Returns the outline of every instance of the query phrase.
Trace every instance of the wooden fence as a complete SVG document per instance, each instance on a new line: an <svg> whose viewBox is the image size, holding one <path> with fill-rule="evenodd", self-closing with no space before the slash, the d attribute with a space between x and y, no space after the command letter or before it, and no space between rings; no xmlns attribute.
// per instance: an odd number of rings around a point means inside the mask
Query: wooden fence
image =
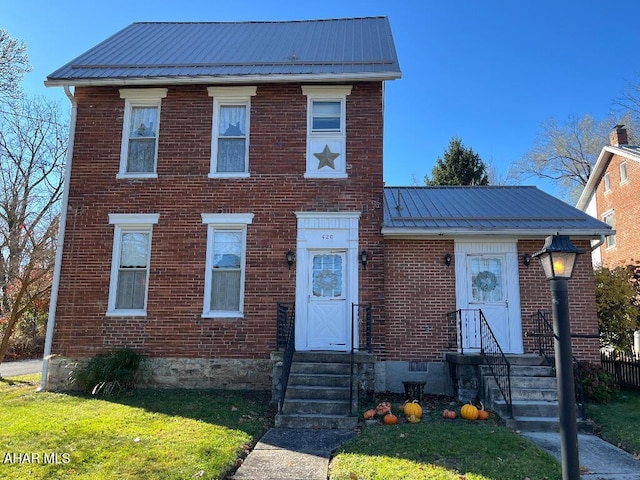
<svg viewBox="0 0 640 480"><path fill-rule="evenodd" d="M618 352L604 352L600 355L603 368L608 372L613 375L617 383L624 388L640 388L640 356L636 355L626 354Z"/></svg>

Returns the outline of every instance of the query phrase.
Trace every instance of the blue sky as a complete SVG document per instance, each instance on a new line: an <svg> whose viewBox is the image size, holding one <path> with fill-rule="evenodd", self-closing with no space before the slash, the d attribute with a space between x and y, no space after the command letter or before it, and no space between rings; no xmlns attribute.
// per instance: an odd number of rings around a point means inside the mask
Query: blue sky
<svg viewBox="0 0 640 480"><path fill-rule="evenodd" d="M68 105L61 88L47 88L42 84L48 74L134 21L216 21L289 20L366 16L389 16L403 77L386 84L385 111L385 180L387 185L410 185L423 180L446 149L452 136L457 136L503 176L510 165L531 149L543 121L552 117L563 123L570 115L605 117L612 111L613 102L628 84L640 82L640 65L636 60L640 47L640 3L636 0L601 1L597 0L439 0L384 1L372 0L326 0L322 2L237 0L221 2L216 0L138 1L81 2L65 0L0 0L0 26L26 43L33 70L23 83L28 94L45 95ZM549 185L537 184L542 189L554 193Z"/></svg>

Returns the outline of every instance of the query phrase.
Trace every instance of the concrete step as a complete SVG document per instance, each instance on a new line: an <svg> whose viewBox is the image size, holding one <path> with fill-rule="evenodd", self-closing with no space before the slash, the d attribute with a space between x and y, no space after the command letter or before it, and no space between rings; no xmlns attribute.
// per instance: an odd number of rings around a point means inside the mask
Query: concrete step
<svg viewBox="0 0 640 480"><path fill-rule="evenodd" d="M559 418L545 417L519 416L514 416L514 418L503 418L507 427L517 431L540 432L560 432L560 425ZM585 421L579 418L576 421L578 432L581 433L589 434L593 433L593 424L589 420Z"/></svg>
<svg viewBox="0 0 640 480"><path fill-rule="evenodd" d="M525 376L548 377L555 377L555 371L554 367L544 366L516 365L512 365L510 369L511 376ZM480 365L481 375L490 376L492 375L490 367L487 365Z"/></svg>
<svg viewBox="0 0 640 480"><path fill-rule="evenodd" d="M557 401L542 401L520 400L516 400L512 402L512 411L514 416L521 417L527 416L536 417L546 417L557 418L559 414L558 405ZM492 408L500 417L504 418L509 416L508 406L504 400L494 400Z"/></svg>
<svg viewBox="0 0 640 480"><path fill-rule="evenodd" d="M328 400L349 400L351 392L349 387L338 387L310 385L294 385L288 385L286 396L289 399L305 399Z"/></svg>
<svg viewBox="0 0 640 480"><path fill-rule="evenodd" d="M539 366L546 365L546 361L544 357L536 354L508 354L505 355L511 366Z"/></svg>
<svg viewBox="0 0 640 480"><path fill-rule="evenodd" d="M293 362L290 373L305 374L309 373L312 374L328 374L351 375L351 368L350 364L329 362Z"/></svg>
<svg viewBox="0 0 640 480"><path fill-rule="evenodd" d="M275 427L282 428L298 428L321 429L337 429L352 430L356 428L358 420L356 416L336 415L322 415L318 414L314 416L293 414L277 414L275 418Z"/></svg>
<svg viewBox="0 0 640 480"><path fill-rule="evenodd" d="M327 400L305 399L287 398L284 403L282 413L291 414L307 414L314 415L318 414L323 415L349 415L349 400Z"/></svg>
<svg viewBox="0 0 640 480"><path fill-rule="evenodd" d="M307 373L303 374L297 373L290 373L288 385L291 386L313 386L336 387L349 387L351 383L350 377L349 376L334 374L325 374L321 373L313 374Z"/></svg>

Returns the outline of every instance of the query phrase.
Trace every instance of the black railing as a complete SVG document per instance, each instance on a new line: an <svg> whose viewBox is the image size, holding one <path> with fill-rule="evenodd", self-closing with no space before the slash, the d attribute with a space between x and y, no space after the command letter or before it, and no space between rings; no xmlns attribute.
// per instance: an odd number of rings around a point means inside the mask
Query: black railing
<svg viewBox="0 0 640 480"><path fill-rule="evenodd" d="M277 349L284 348L283 361L280 384L280 396L278 404L278 412L282 413L291 367L295 350L295 305L291 303L287 304L283 303L278 303L277 308Z"/></svg>
<svg viewBox="0 0 640 480"><path fill-rule="evenodd" d="M481 309L460 309L446 314L450 330L455 332L457 350L463 354L465 348L478 351L483 357L485 362L489 367L492 375L507 405L509 417L513 419L510 368L510 363L498 343Z"/></svg>
<svg viewBox="0 0 640 480"><path fill-rule="evenodd" d="M350 415L353 415L354 403L355 350L364 350L370 353L372 352L372 308L371 304L360 304L352 303L351 312L351 334L350 357L350 399L349 403L350 407ZM358 345L356 348L356 334L358 335ZM358 328L356 333L356 319L358 322ZM357 383L355 386L357 388Z"/></svg>
<svg viewBox="0 0 640 480"><path fill-rule="evenodd" d="M536 339L536 347L539 355L543 356L548 364L555 365L555 340L557 337L554 332L552 324L551 312L539 310L533 316L533 320L535 331L526 334ZM575 399L579 414L583 420L587 420L583 380L583 365L576 357L572 355L573 363L573 369L575 384ZM573 337L590 338L597 337L597 335L570 335Z"/></svg>
<svg viewBox="0 0 640 480"><path fill-rule="evenodd" d="M482 311L483 310L479 310L481 350L481 353L486 363L489 367L501 393L507 405L509 417L513 418L512 396L511 385L511 371L510 364L491 329Z"/></svg>

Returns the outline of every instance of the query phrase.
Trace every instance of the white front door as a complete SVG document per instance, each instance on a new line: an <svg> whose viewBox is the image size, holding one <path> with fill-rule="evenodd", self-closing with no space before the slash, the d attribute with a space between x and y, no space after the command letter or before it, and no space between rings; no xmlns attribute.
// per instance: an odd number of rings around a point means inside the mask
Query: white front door
<svg viewBox="0 0 640 480"><path fill-rule="evenodd" d="M348 317L346 283L346 251L309 251L309 292L307 312L307 336L306 343L309 349L334 350L346 351L348 336L347 321Z"/></svg>
<svg viewBox="0 0 640 480"><path fill-rule="evenodd" d="M479 316L473 312L481 310L497 341L504 353L522 353L523 349L519 289L517 246L515 242L456 242L456 292L458 308L463 309L462 336L462 347L465 351L480 349L480 323Z"/></svg>

